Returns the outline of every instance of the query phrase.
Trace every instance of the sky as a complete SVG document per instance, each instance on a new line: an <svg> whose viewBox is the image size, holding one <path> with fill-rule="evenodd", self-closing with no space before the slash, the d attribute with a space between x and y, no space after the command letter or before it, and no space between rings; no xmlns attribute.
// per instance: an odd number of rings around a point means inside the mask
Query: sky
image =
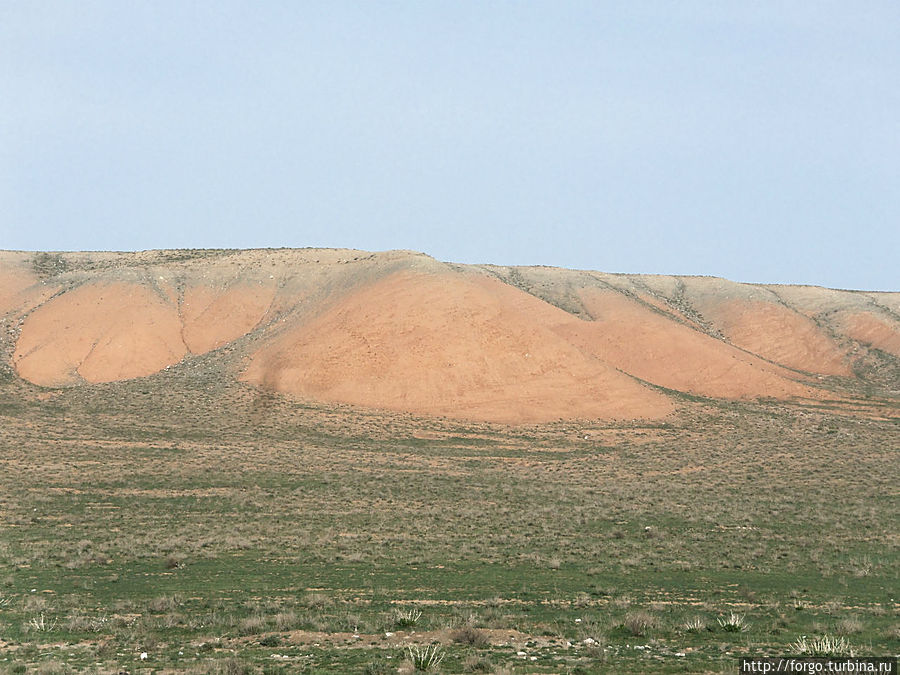
<svg viewBox="0 0 900 675"><path fill-rule="evenodd" d="M895 0L855 2L614 1L245 1L0 0L0 250L136 250L164 248L346 247L368 250L413 249L452 262L558 266L611 272L714 275L747 282L810 284L868 290L900 290L900 3Z"/></svg>

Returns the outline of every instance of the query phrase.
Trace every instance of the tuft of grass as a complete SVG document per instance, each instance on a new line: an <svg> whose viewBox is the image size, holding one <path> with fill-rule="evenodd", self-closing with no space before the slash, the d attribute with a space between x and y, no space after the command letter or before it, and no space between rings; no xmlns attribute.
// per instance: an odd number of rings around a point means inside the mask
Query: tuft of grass
<svg viewBox="0 0 900 675"><path fill-rule="evenodd" d="M95 617L90 617L78 615L71 616L65 624L66 630L70 632L100 632L109 625L109 618L105 616Z"/></svg>
<svg viewBox="0 0 900 675"><path fill-rule="evenodd" d="M493 665L489 658L480 654L471 654L466 656L462 663L464 671L472 673L486 673L491 672Z"/></svg>
<svg viewBox="0 0 900 675"><path fill-rule="evenodd" d="M744 632L750 629L750 625L746 621L744 615L740 615L732 612L726 617L716 619L719 625L725 632Z"/></svg>
<svg viewBox="0 0 900 675"><path fill-rule="evenodd" d="M333 604L331 599L326 595L319 593L313 593L305 596L299 602L300 606L307 609L325 609Z"/></svg>
<svg viewBox="0 0 900 675"><path fill-rule="evenodd" d="M862 622L854 616L844 618L837 622L835 627L836 633L840 636L844 636L853 635L862 632L863 628Z"/></svg>
<svg viewBox="0 0 900 675"><path fill-rule="evenodd" d="M194 672L198 674L202 673L208 675L250 675L256 672L251 666L238 659L233 657L214 661L208 666L197 669Z"/></svg>
<svg viewBox="0 0 900 675"><path fill-rule="evenodd" d="M826 657L837 656L846 656L850 657L854 656L854 651L848 640L844 637L832 637L828 635L824 635L819 637L809 638L806 636L802 636L789 646L799 655L806 656Z"/></svg>
<svg viewBox="0 0 900 675"><path fill-rule="evenodd" d="M685 621L682 626L683 631L689 633L700 633L705 629L706 625L701 617L695 617Z"/></svg>
<svg viewBox="0 0 900 675"><path fill-rule="evenodd" d="M254 615L241 620L238 627L241 634L244 635L250 635L262 633L266 628L267 623L265 617L260 615Z"/></svg>
<svg viewBox="0 0 900 675"><path fill-rule="evenodd" d="M394 617L394 625L398 628L406 628L415 626L421 617L422 613L421 610L414 609L404 610L396 609Z"/></svg>
<svg viewBox="0 0 900 675"><path fill-rule="evenodd" d="M659 622L657 618L648 612L643 610L638 610L627 613L622 625L631 635L640 637L645 636L653 630L659 628Z"/></svg>
<svg viewBox="0 0 900 675"><path fill-rule="evenodd" d="M64 663L53 661L52 662L44 663L37 667L33 672L37 675L67 675L76 672Z"/></svg>
<svg viewBox="0 0 900 675"><path fill-rule="evenodd" d="M407 654L416 671L425 672L437 670L444 657L444 653L440 649L439 645L426 646L410 645L407 649Z"/></svg>
<svg viewBox="0 0 900 675"><path fill-rule="evenodd" d="M27 625L28 630L39 632L46 632L54 630L57 625L57 620L47 621L43 613L38 616L30 619Z"/></svg>

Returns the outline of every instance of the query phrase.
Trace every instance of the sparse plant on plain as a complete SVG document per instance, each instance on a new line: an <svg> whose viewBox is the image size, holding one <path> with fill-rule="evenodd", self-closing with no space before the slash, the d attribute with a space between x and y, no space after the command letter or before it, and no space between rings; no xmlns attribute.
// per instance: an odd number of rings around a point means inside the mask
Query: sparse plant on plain
<svg viewBox="0 0 900 675"><path fill-rule="evenodd" d="M407 649L407 654L416 671L426 672L436 670L444 658L444 654L439 645L436 644L429 646L410 645Z"/></svg>
<svg viewBox="0 0 900 675"><path fill-rule="evenodd" d="M483 631L471 625L467 624L455 629L451 633L451 639L457 643L469 645L475 647L483 647L489 644L489 640L487 634Z"/></svg>
<svg viewBox="0 0 900 675"><path fill-rule="evenodd" d="M415 626L423 614L420 610L412 608L414 609L402 610L399 609L395 611L394 623L397 628L406 628Z"/></svg>
<svg viewBox="0 0 900 675"><path fill-rule="evenodd" d="M863 629L863 624L855 615L850 617L846 617L838 621L835 627L836 633L841 636L846 636L860 633Z"/></svg>
<svg viewBox="0 0 900 675"><path fill-rule="evenodd" d="M31 618L28 623L28 629L38 632L45 632L54 630L57 625L57 620L47 621L43 613L42 612L39 616Z"/></svg>
<svg viewBox="0 0 900 675"><path fill-rule="evenodd" d="M682 627L685 632L692 633L698 633L704 630L704 629L707 626L701 617L695 617L685 621Z"/></svg>
<svg viewBox="0 0 900 675"><path fill-rule="evenodd" d="M792 643L791 647L797 655L808 656L826 657L837 656L854 656L854 651L848 640L844 637L833 637L828 635L824 635L819 637L809 638L806 636L802 636Z"/></svg>
<svg viewBox="0 0 900 675"><path fill-rule="evenodd" d="M750 626L746 621L744 615L740 615L732 612L726 617L719 617L717 621L720 627L727 632L744 632L749 630Z"/></svg>
<svg viewBox="0 0 900 675"><path fill-rule="evenodd" d="M623 627L634 636L645 636L651 631L659 627L659 622L657 618L648 612L643 610L637 610L627 613L623 622Z"/></svg>

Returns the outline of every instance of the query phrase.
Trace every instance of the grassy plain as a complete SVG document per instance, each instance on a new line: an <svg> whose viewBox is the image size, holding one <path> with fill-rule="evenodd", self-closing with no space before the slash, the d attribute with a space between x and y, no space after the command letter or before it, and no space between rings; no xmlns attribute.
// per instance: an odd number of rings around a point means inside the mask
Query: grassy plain
<svg viewBox="0 0 900 675"><path fill-rule="evenodd" d="M387 673L413 669L409 646L436 646L442 661L432 672L563 673L734 672L740 656L796 653L801 636L843 638L860 655L896 655L900 644L898 557L900 423L896 403L860 399L858 405L731 403L682 399L680 413L664 424L560 424L511 428L308 406L260 394L200 364L194 371L182 366L149 378L50 394L7 377L0 389L0 672Z"/></svg>

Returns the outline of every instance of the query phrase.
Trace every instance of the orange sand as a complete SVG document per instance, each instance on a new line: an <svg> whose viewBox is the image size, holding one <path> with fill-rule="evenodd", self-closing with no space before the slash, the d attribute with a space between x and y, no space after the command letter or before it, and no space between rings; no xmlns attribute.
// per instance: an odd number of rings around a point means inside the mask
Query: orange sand
<svg viewBox="0 0 900 675"><path fill-rule="evenodd" d="M891 321L872 312L858 312L846 314L840 318L839 324L847 335L854 339L896 356L900 356L900 323Z"/></svg>
<svg viewBox="0 0 900 675"><path fill-rule="evenodd" d="M560 326L556 330L589 352L622 370L649 382L669 388L707 396L733 398L778 397L803 397L815 395L811 390L787 378L787 372L762 360L681 324L673 322L619 293L591 288L581 291L581 299L595 320L581 325Z"/></svg>
<svg viewBox="0 0 900 675"><path fill-rule="evenodd" d="M758 355L791 368L813 373L848 376L852 374L843 350L832 340L809 318L782 305L767 302L734 300L719 303L713 308L704 311L704 316L711 319L732 344Z"/></svg>
<svg viewBox="0 0 900 675"><path fill-rule="evenodd" d="M11 268L0 268L0 316L20 307L22 303L21 294L28 288L37 282L37 279L32 275L20 270Z"/></svg>
<svg viewBox="0 0 900 675"><path fill-rule="evenodd" d="M662 395L648 389L563 340L547 326L578 320L545 302L489 277L469 274L432 275L400 272L353 292L315 318L287 332L255 354L243 378L260 385L313 399L435 415L510 423L544 422L562 418L661 417L672 411L672 404Z"/></svg>
<svg viewBox="0 0 900 675"><path fill-rule="evenodd" d="M181 339L181 326L176 310L150 289L136 284L115 283L111 284L87 284L49 300L31 313L24 323L13 357L13 362L20 375L31 382L46 386L56 386L76 383L80 377L89 382L106 382L149 375L177 362L184 356L186 349Z"/></svg>
<svg viewBox="0 0 900 675"><path fill-rule="evenodd" d="M263 318L275 296L275 284L239 284L223 291L208 285L189 286L185 291L181 309L184 326L183 339L189 350L195 354L201 354L218 348L250 332Z"/></svg>

